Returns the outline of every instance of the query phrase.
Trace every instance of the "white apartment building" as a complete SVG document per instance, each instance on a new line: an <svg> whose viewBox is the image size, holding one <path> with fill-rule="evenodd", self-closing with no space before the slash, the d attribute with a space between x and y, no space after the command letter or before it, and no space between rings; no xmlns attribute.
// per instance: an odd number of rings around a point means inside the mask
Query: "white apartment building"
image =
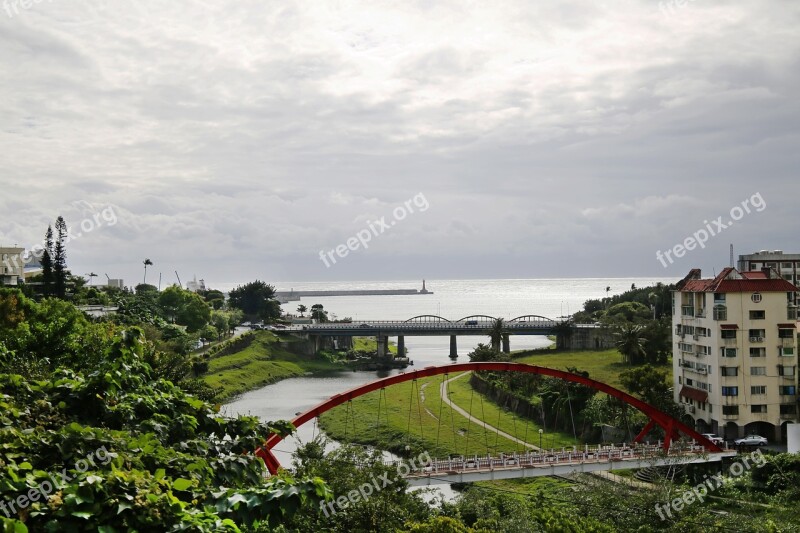
<svg viewBox="0 0 800 533"><path fill-rule="evenodd" d="M677 285L673 295L673 380L675 401L682 403L693 418L697 431L715 433L729 440L754 432L775 441L785 439L785 424L798 421L797 371L798 341L797 287L782 277L773 269L741 272L733 268L726 268L714 279L702 279L700 269L694 269Z"/></svg>
<svg viewBox="0 0 800 533"><path fill-rule="evenodd" d="M0 285L11 286L15 286L19 283L24 282L25 276L24 268L26 264L22 258L25 249L17 247L0 247Z"/></svg>
<svg viewBox="0 0 800 533"><path fill-rule="evenodd" d="M772 268L779 272L782 277L796 286L800 286L800 254L786 254L781 250L764 250L751 254L739 255L738 264L738 269L740 272L749 271L758 271L764 268Z"/></svg>

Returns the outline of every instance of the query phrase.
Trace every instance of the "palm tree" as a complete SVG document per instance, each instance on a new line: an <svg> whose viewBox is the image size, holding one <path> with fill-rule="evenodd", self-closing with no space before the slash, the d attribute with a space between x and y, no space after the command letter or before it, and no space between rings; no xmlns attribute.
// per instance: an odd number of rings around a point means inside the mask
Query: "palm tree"
<svg viewBox="0 0 800 533"><path fill-rule="evenodd" d="M91 273L86 274L89 278L89 284L91 287L92 283L92 278L99 276L95 273L93 272L89 272Z"/></svg>
<svg viewBox="0 0 800 533"><path fill-rule="evenodd" d="M488 333L488 335L491 341L492 349L499 352L501 343L503 338L507 333L507 329L504 322L504 318L498 318L493 321Z"/></svg>
<svg viewBox="0 0 800 533"><path fill-rule="evenodd" d="M606 292L606 299L605 297L606 309L608 306L609 301L609 297L608 295L611 289L610 285L609 287L608 285L605 290Z"/></svg>
<svg viewBox="0 0 800 533"><path fill-rule="evenodd" d="M147 267L153 265L153 262L148 258L147 258L143 261L144 267L144 275L143 284L146 284L146 275Z"/></svg>
<svg viewBox="0 0 800 533"><path fill-rule="evenodd" d="M628 324L621 327L615 335L615 345L623 357L623 363L630 364L641 361L645 355L643 332L643 326L634 324Z"/></svg>

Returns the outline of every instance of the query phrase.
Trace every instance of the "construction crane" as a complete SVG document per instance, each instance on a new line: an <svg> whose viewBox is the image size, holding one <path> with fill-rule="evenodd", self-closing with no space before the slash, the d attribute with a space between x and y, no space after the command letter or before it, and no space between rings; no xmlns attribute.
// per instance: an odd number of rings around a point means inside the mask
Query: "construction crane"
<svg viewBox="0 0 800 533"><path fill-rule="evenodd" d="M178 280L179 285L181 289L183 288L182 285L180 278L176 269L175 273Z"/></svg>

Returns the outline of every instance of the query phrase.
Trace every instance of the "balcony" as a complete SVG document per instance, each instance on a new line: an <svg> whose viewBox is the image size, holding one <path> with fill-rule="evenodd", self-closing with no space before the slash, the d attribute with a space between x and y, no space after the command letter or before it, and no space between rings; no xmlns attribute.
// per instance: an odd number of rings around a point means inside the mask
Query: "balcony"
<svg viewBox="0 0 800 533"><path fill-rule="evenodd" d="M698 318L704 318L706 317L706 313L705 309L701 308L699 309L698 309L695 315Z"/></svg>
<svg viewBox="0 0 800 533"><path fill-rule="evenodd" d="M685 305L681 307L681 312L682 316L687 317L694 317L695 315L695 310L694 306Z"/></svg>
<svg viewBox="0 0 800 533"><path fill-rule="evenodd" d="M779 340L780 342L779 347L784 348L789 348L794 347L796 343L794 338L780 338Z"/></svg>
<svg viewBox="0 0 800 533"><path fill-rule="evenodd" d="M735 338L722 338L722 343L724 347L736 347L737 345L737 339Z"/></svg>

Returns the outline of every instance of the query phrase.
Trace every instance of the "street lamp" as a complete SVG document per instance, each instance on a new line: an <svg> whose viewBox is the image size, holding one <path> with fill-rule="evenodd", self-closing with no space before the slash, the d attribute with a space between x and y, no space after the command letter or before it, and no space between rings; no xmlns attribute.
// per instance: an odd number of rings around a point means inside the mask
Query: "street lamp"
<svg viewBox="0 0 800 533"><path fill-rule="evenodd" d="M542 441L543 433L543 429L540 428L538 431L539 435L540 445L539 447L541 452L542 446Z"/></svg>

